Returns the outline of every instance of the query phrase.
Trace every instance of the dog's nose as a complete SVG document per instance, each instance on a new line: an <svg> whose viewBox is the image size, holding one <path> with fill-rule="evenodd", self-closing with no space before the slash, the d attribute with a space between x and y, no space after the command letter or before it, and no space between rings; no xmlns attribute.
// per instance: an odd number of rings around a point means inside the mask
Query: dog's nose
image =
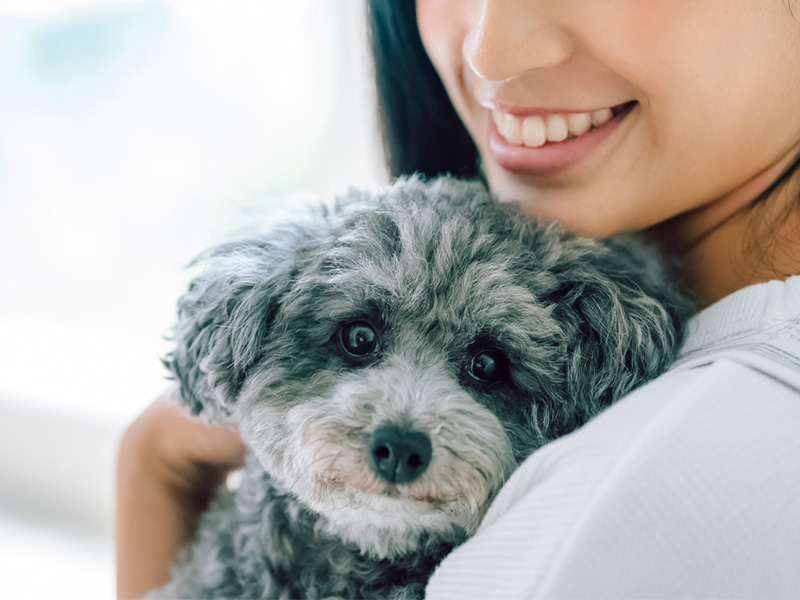
<svg viewBox="0 0 800 600"><path fill-rule="evenodd" d="M372 438L371 453L373 468L378 475L390 483L410 483L419 477L427 468L430 462L432 454L432 447L429 437L424 433L392 424L387 424L376 429Z"/></svg>

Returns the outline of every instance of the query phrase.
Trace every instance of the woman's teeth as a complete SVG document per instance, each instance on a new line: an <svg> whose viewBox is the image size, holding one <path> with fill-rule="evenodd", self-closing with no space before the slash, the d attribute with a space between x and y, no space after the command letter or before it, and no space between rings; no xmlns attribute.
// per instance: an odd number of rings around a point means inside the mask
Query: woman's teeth
<svg viewBox="0 0 800 600"><path fill-rule="evenodd" d="M613 115L610 108L584 113L556 114L521 118L493 109L492 116L498 131L502 137L512 144L523 145L530 147L538 147L543 145L547 142L559 142L582 135L594 127L598 127L611 119Z"/></svg>

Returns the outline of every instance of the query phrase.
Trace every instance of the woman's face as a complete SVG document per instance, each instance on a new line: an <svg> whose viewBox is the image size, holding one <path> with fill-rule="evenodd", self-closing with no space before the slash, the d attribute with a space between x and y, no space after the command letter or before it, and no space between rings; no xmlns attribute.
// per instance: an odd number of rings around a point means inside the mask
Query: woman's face
<svg viewBox="0 0 800 600"><path fill-rule="evenodd" d="M719 207L755 197L785 167L800 147L800 24L791 13L795 0L415 0L422 41L457 110L480 150L490 186L504 200L520 200L529 212L543 218L559 220L584 233L603 235L646 228L681 214L719 213Z"/></svg>

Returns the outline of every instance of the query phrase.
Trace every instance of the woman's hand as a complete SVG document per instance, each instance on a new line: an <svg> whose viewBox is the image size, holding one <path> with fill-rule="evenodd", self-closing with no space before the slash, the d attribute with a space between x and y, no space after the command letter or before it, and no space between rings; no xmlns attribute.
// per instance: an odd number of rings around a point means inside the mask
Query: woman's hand
<svg viewBox="0 0 800 600"><path fill-rule="evenodd" d="M116 524L117 574L117 593L120 598L138 598L168 582L170 567L179 549L191 539L195 532L199 518L217 488L231 471L243 465L246 449L237 432L229 428L208 426L189 417L188 411L170 401L170 391L150 405L128 428L123 436L118 454Z"/></svg>

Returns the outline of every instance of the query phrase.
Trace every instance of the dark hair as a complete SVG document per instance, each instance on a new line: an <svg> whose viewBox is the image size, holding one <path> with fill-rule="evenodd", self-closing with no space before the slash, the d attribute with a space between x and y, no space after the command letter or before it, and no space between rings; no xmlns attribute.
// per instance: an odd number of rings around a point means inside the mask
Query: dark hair
<svg viewBox="0 0 800 600"><path fill-rule="evenodd" d="M446 172L465 179L478 176L476 147L457 114L422 44L416 20L416 8L414 0L367 0L368 25L374 63L379 119L383 138L385 158L390 174L394 177L419 173L431 178Z"/></svg>

